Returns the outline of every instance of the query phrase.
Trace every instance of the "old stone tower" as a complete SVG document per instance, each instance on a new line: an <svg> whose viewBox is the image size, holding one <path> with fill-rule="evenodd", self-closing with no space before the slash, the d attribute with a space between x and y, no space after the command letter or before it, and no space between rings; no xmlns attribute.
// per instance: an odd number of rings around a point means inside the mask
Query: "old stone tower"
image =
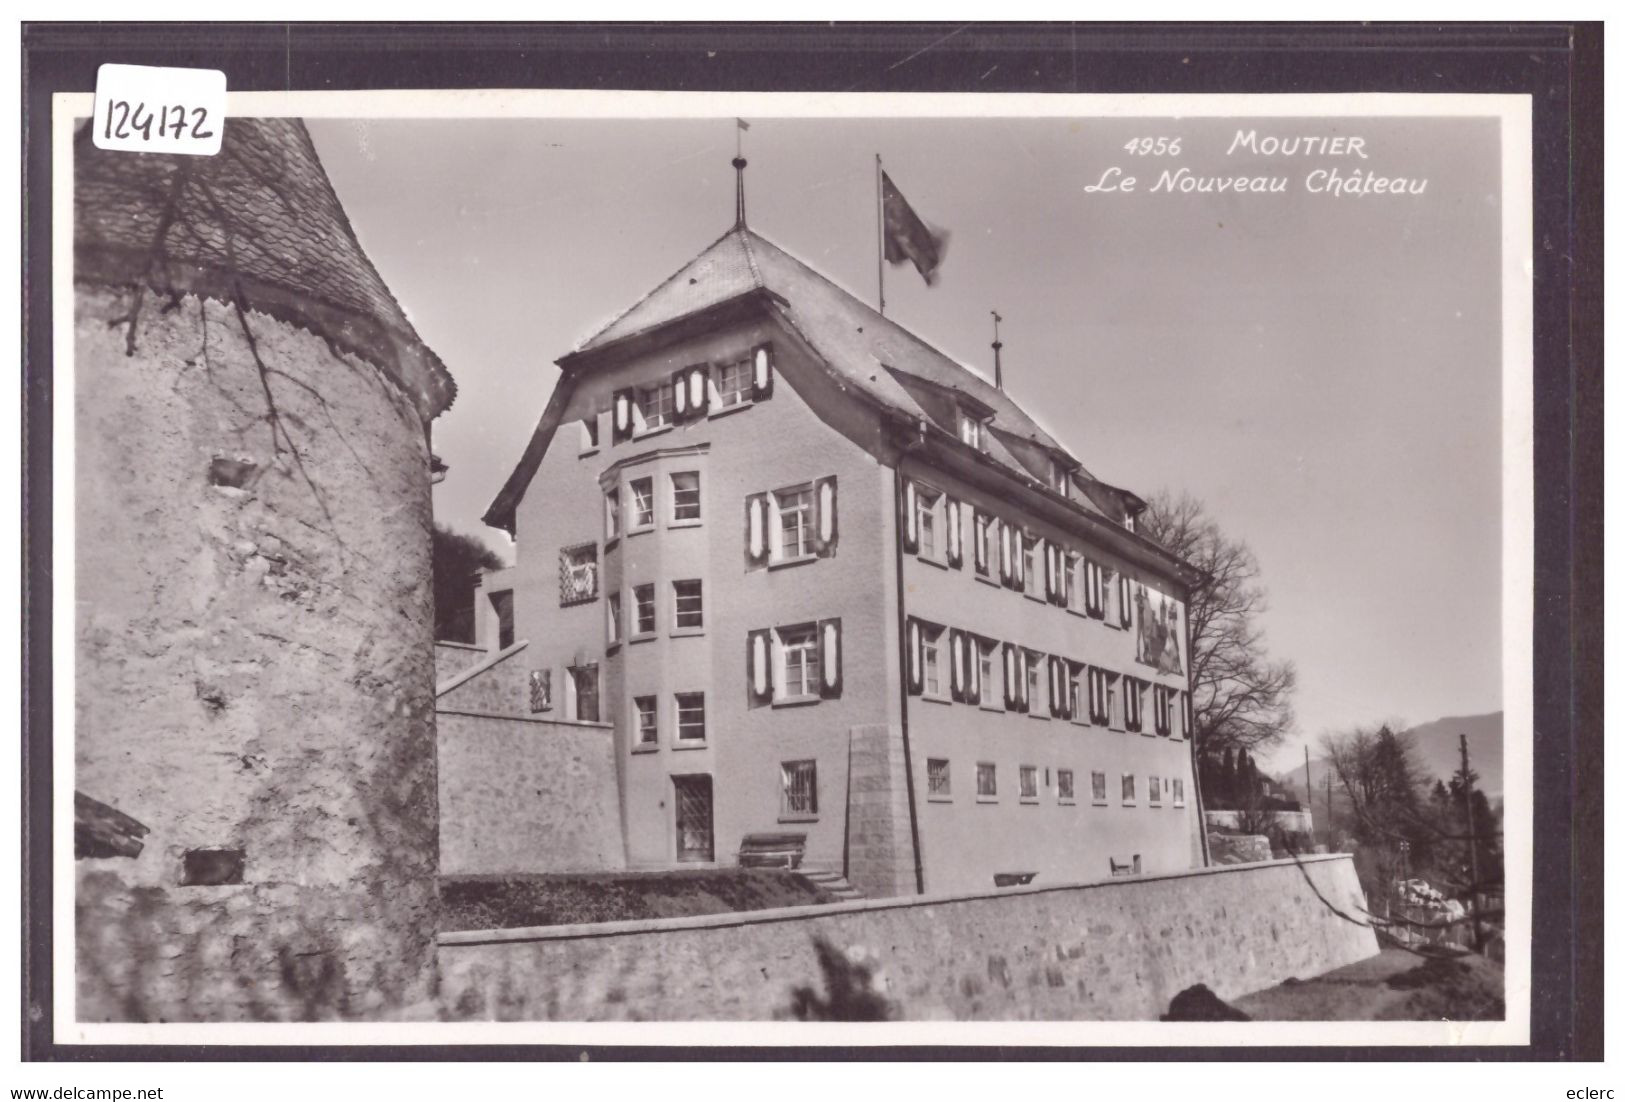
<svg viewBox="0 0 1625 1102"><path fill-rule="evenodd" d="M433 994L437 827L433 698L429 422L452 402L455 387L363 253L300 121L231 118L217 157L178 157L97 151L83 130L75 142L75 731L78 1020L296 1020L427 1015Z"/></svg>

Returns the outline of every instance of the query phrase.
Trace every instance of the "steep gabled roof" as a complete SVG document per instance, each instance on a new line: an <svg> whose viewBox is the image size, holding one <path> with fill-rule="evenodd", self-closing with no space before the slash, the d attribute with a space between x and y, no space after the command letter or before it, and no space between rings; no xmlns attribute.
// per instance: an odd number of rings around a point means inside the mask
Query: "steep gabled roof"
<svg viewBox="0 0 1625 1102"><path fill-rule="evenodd" d="M929 413L930 402L910 392L930 390L964 395L975 405L992 411L997 435L988 445L987 457L1028 481L1038 481L1003 441L1020 441L1078 465L1067 450L1005 393L783 249L748 228L735 227L558 362L568 370L589 369L592 363L614 358L619 347L632 348L681 319L760 295L845 383L873 401L912 418L923 418L952 435L958 428ZM551 402L523 458L487 512L485 522L506 527L556 428L555 403ZM1087 512L1101 511L1092 497L1080 503ZM1097 483L1101 490L1116 496L1116 490Z"/></svg>

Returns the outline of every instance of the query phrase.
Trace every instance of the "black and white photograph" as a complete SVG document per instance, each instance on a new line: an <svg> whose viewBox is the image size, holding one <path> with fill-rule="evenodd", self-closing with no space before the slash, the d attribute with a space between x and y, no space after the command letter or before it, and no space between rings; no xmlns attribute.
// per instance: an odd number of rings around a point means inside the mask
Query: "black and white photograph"
<svg viewBox="0 0 1625 1102"><path fill-rule="evenodd" d="M1533 843L1534 314L1530 99L1512 94L1091 95L621 91L225 91L219 116L59 92L53 104L54 555L52 1017L56 1045L508 1044L1517 1045L1530 1043ZM145 131L189 141L216 126L217 151L135 152Z"/></svg>

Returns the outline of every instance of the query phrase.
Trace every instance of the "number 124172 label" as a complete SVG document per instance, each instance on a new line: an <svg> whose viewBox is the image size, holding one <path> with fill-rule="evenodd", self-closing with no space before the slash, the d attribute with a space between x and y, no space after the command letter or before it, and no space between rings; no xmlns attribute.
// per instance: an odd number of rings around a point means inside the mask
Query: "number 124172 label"
<svg viewBox="0 0 1625 1102"><path fill-rule="evenodd" d="M224 73L218 70L105 64L99 67L92 131L94 145L101 149L175 154L214 155L220 151L224 125L226 82Z"/></svg>

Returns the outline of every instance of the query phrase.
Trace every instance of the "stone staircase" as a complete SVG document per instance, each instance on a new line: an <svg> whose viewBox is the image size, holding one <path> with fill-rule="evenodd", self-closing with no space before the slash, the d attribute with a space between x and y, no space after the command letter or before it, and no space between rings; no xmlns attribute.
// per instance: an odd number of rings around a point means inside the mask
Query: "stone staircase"
<svg viewBox="0 0 1625 1102"><path fill-rule="evenodd" d="M801 875L834 897L837 902L844 902L864 898L862 893L850 885L842 873L828 869L803 867L797 870Z"/></svg>

